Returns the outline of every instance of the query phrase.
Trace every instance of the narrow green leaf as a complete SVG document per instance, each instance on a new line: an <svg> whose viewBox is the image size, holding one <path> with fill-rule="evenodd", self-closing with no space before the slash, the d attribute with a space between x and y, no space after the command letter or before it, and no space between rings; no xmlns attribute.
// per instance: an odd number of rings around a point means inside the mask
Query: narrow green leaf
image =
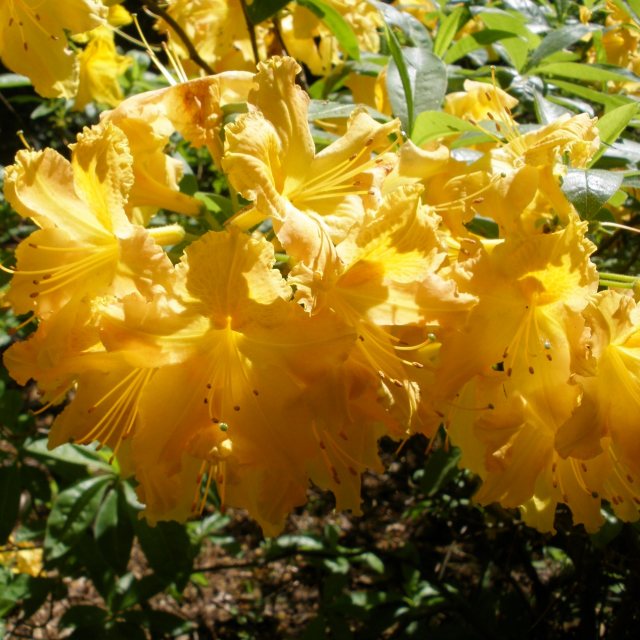
<svg viewBox="0 0 640 640"><path fill-rule="evenodd" d="M336 9L322 0L297 0L297 3L313 12L316 16L320 18L336 38L343 49L350 57L356 60L360 58L359 44L357 38L349 24Z"/></svg>
<svg viewBox="0 0 640 640"><path fill-rule="evenodd" d="M540 124L549 124L562 116L571 114L570 110L549 100L544 97L537 90L534 94L534 106L537 118Z"/></svg>
<svg viewBox="0 0 640 640"><path fill-rule="evenodd" d="M390 101L395 115L400 117L406 132L410 135L414 125L415 115L423 111L437 110L442 106L447 86L446 68L442 60L431 52L423 49L403 47L402 53L409 82L409 89L411 97L412 113L408 109L405 100L404 87L396 65L390 64L387 74L387 83ZM398 91L401 86L402 92Z"/></svg>
<svg viewBox="0 0 640 640"><path fill-rule="evenodd" d="M273 16L281 9L288 4L290 0L246 0L247 14L251 22L255 25Z"/></svg>
<svg viewBox="0 0 640 640"><path fill-rule="evenodd" d="M310 122L327 119L338 118L348 118L355 108L355 104L346 104L333 101L323 100L311 100L309 104L308 117ZM389 121L389 117L369 107L365 107L368 113L375 119L381 122Z"/></svg>
<svg viewBox="0 0 640 640"><path fill-rule="evenodd" d="M59 558L68 553L82 533L89 527L94 520L103 496L112 480L111 476L99 476L89 478L73 485L58 495L48 518L44 543L45 555L50 560Z"/></svg>
<svg viewBox="0 0 640 640"><path fill-rule="evenodd" d="M566 197L574 206L582 218L588 220L593 219L602 207L618 190L622 183L623 173L591 169L589 170L569 170L563 181L562 190Z"/></svg>
<svg viewBox="0 0 640 640"><path fill-rule="evenodd" d="M539 46L540 38L526 27L526 18L520 14L504 11L497 9L490 9L480 12L478 15L487 28L509 32L512 37L517 36L523 38L531 48Z"/></svg>
<svg viewBox="0 0 640 640"><path fill-rule="evenodd" d="M433 44L434 52L437 56L442 57L453 40L456 34L464 24L470 18L470 14L466 6L456 6L449 15L442 19L438 28L437 34Z"/></svg>
<svg viewBox="0 0 640 640"><path fill-rule="evenodd" d="M468 35L455 42L444 55L445 63L452 64L461 58L474 51L502 40L512 37L510 32L498 30L486 29L477 33Z"/></svg>
<svg viewBox="0 0 640 640"><path fill-rule="evenodd" d="M518 36L501 40L498 44L502 45L511 62L517 71L522 71L525 65L530 47L526 40Z"/></svg>
<svg viewBox="0 0 640 640"><path fill-rule="evenodd" d="M574 80L580 80L590 82L606 82L610 81L617 82L640 82L640 77L622 68L612 65L605 65L585 64L577 62L557 62L537 66L533 71L539 74L557 76Z"/></svg>
<svg viewBox="0 0 640 640"><path fill-rule="evenodd" d="M62 616L59 623L61 627L76 627L85 628L102 627L107 617L107 612L103 609L99 607L91 605L77 605L68 609Z"/></svg>
<svg viewBox="0 0 640 640"><path fill-rule="evenodd" d="M437 111L426 111L421 113L417 116L411 138L416 145L420 145L426 142L443 137L454 135L467 131L483 133L481 129L462 119L448 113Z"/></svg>
<svg viewBox="0 0 640 640"><path fill-rule="evenodd" d="M611 109L634 102L631 98L618 94L612 94L601 92L583 85L561 80L553 79L553 85L566 92L585 99L594 102L604 105L606 109Z"/></svg>
<svg viewBox="0 0 640 640"><path fill-rule="evenodd" d="M392 59L389 63L386 82L393 113L400 118L405 131L410 132L412 127L415 111L414 112L413 94L410 77L402 50L396 36L392 30L387 25L386 32L390 50L392 55Z"/></svg>
<svg viewBox="0 0 640 640"><path fill-rule="evenodd" d="M423 492L430 496L432 496L439 491L444 484L452 477L457 470L457 464L461 455L460 450L456 448L449 449L451 450L439 449L432 452L427 460L424 470L424 473L420 480L420 487Z"/></svg>
<svg viewBox="0 0 640 640"><path fill-rule="evenodd" d="M533 52L530 56L527 67L533 67L537 65L550 55L566 48L578 41L585 35L592 30L589 26L581 24L572 24L563 26L548 33L537 48Z"/></svg>
<svg viewBox="0 0 640 640"><path fill-rule="evenodd" d="M634 103L618 107L610 111L600 118L597 123L599 131L601 143L601 147L594 157L591 161L590 166L593 166L606 150L608 146L614 143L625 129L629 123L638 113L638 104Z"/></svg>
<svg viewBox="0 0 640 640"><path fill-rule="evenodd" d="M10 466L0 467L0 545L5 544L16 523L19 511L19 506L21 490L21 476L19 467L15 463Z"/></svg>

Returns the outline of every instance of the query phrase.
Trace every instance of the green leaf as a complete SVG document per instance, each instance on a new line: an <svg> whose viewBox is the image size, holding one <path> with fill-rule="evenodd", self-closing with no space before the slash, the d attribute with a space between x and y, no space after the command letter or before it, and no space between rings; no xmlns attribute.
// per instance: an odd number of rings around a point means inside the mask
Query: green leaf
<svg viewBox="0 0 640 640"><path fill-rule="evenodd" d="M424 468L424 472L420 480L420 489L429 496L432 496L440 490L444 484L450 480L457 470L457 465L461 455L460 450L456 448L452 448L448 450L441 448L431 452L427 460Z"/></svg>
<svg viewBox="0 0 640 640"><path fill-rule="evenodd" d="M571 115L571 111L568 109L549 100L544 97L538 91L534 91L534 106L537 118L540 124L546 125L553 122L564 115Z"/></svg>
<svg viewBox="0 0 640 640"><path fill-rule="evenodd" d="M452 45L444 56L444 62L451 64L470 53L474 51L490 45L494 43L514 36L509 31L486 29L476 33L465 36Z"/></svg>
<svg viewBox="0 0 640 640"><path fill-rule="evenodd" d="M44 543L45 557L49 560L60 558L70 551L76 541L95 519L100 504L106 490L113 479L109 476L98 476L89 478L73 485L58 495L48 518Z"/></svg>
<svg viewBox="0 0 640 640"><path fill-rule="evenodd" d="M436 111L424 111L417 116L411 138L414 143L419 146L426 142L443 137L454 135L467 131L480 133L484 133L480 128L456 116L444 112Z"/></svg>
<svg viewBox="0 0 640 640"><path fill-rule="evenodd" d="M572 169L568 171L563 181L562 188L563 193L576 209L582 218L588 220L593 218L607 201L616 193L622 184L623 173L595 169L585 170Z"/></svg>
<svg viewBox="0 0 640 640"><path fill-rule="evenodd" d="M528 61L527 67L531 68L537 65L550 55L567 47L575 43L592 30L589 26L581 24L572 24L563 26L548 33L537 48L533 51Z"/></svg>
<svg viewBox="0 0 640 640"><path fill-rule="evenodd" d="M350 25L335 8L321 0L297 0L298 3L311 11L318 17L319 17L336 38L343 49L350 57L356 60L360 59L359 43Z"/></svg>
<svg viewBox="0 0 640 640"><path fill-rule="evenodd" d="M425 26L408 12L400 11L391 5L375 0L369 0L369 3L377 8L381 14L387 27L400 30L403 34L407 41L407 46L411 46L433 50L433 42L429 33Z"/></svg>
<svg viewBox="0 0 640 640"><path fill-rule="evenodd" d="M597 83L606 82L640 82L640 78L634 74L619 67L612 65L607 65L585 64L577 62L557 62L538 66L532 71L539 74L557 76L574 80L578 80Z"/></svg>
<svg viewBox="0 0 640 640"><path fill-rule="evenodd" d="M134 525L140 544L151 567L157 576L168 584L175 583L180 590L186 585L192 568L193 552L188 535L184 526L175 522L158 522L153 528L144 520L136 520Z"/></svg>
<svg viewBox="0 0 640 640"><path fill-rule="evenodd" d="M338 102L325 100L311 100L309 104L308 119L311 122L318 120L322 120L336 118L348 118L357 106L350 103L346 104ZM365 107L369 115L380 122L387 122L389 117L369 107Z"/></svg>
<svg viewBox="0 0 640 640"><path fill-rule="evenodd" d="M94 525L94 532L98 546L109 565L119 574L125 573L130 556L134 533L126 499L120 487L116 486L109 491L99 508Z"/></svg>
<svg viewBox="0 0 640 640"><path fill-rule="evenodd" d="M21 476L20 469L15 463L10 466L0 467L0 545L5 544L15 525L18 517L21 489Z"/></svg>
<svg viewBox="0 0 640 640"><path fill-rule="evenodd" d="M8 584L2 584L0 591L0 619L8 613L18 604L20 600L27 599L30 593L31 583L30 576L24 574L20 574Z"/></svg>
<svg viewBox="0 0 640 640"><path fill-rule="evenodd" d="M599 131L601 143L601 147L594 157L591 161L590 166L593 166L606 150L608 146L612 145L618 138L625 129L629 123L638 114L638 105L635 103L619 106L610 111L600 118L597 123Z"/></svg>
<svg viewBox="0 0 640 640"><path fill-rule="evenodd" d="M615 108L622 105L629 104L633 102L631 98L618 94L612 94L606 93L578 84L561 80L553 79L552 82L554 86L565 91L590 101L604 105L608 109Z"/></svg>
<svg viewBox="0 0 640 640"><path fill-rule="evenodd" d="M442 60L431 52L423 49L411 47L404 47L401 52L403 60L403 69L408 79L408 85L409 97L406 93L407 88L395 59L390 62L387 74L387 86L390 100L394 114L399 117L408 135L412 132L416 115L421 112L426 111L438 110L441 106L446 92L447 85L446 68Z"/></svg>
<svg viewBox="0 0 640 640"><path fill-rule="evenodd" d="M62 445L50 450L48 448L47 439L45 438L32 442L24 447L25 451L37 458L46 461L56 461L98 469L106 473L114 474L114 470L102 456L100 453L88 447L69 444Z"/></svg>
<svg viewBox="0 0 640 640"><path fill-rule="evenodd" d="M441 21L433 45L434 52L437 56L442 57L453 40L456 34L467 20L471 17L469 11L466 6L456 6L452 12Z"/></svg>
<svg viewBox="0 0 640 640"><path fill-rule="evenodd" d="M247 0L246 5L247 11L247 15L251 23L255 25L273 16L281 9L288 4L290 0Z"/></svg>
<svg viewBox="0 0 640 640"><path fill-rule="evenodd" d="M0 89L5 89L22 87L31 86L31 81L26 77L18 74L10 73L0 74Z"/></svg>
<svg viewBox="0 0 640 640"><path fill-rule="evenodd" d="M393 113L400 118L405 131L410 132L412 127L414 115L413 90L412 92L411 81L404 56L402 50L396 36L390 28L386 27L386 32L392 57L388 68L386 82Z"/></svg>
<svg viewBox="0 0 640 640"><path fill-rule="evenodd" d="M103 609L99 607L90 605L77 605L68 609L62 616L59 623L61 627L74 627L85 628L102 627L107 619L107 612Z"/></svg>

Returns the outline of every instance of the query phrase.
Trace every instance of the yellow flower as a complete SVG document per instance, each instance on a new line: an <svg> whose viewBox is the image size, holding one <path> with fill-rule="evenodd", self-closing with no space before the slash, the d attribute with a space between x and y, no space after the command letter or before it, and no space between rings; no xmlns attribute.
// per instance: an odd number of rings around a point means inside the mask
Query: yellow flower
<svg viewBox="0 0 640 640"><path fill-rule="evenodd" d="M112 30L106 27L100 27L90 32L88 44L77 56L80 64L79 85L75 101L74 108L81 111L88 103L94 101L100 104L114 107L124 98L117 78L131 65L131 58L117 53Z"/></svg>
<svg viewBox="0 0 640 640"><path fill-rule="evenodd" d="M75 0L62 3L51 0L5 0L0 5L0 56L4 64L12 70L25 75L31 79L37 92L44 97L55 97L70 98L75 95L78 84L78 66L75 57L67 45L66 33L76 34L88 31L104 23L108 10L99 0Z"/></svg>
<svg viewBox="0 0 640 640"><path fill-rule="evenodd" d="M309 97L294 83L299 67L292 58L272 58L269 62L260 64L258 73L255 77L256 87L249 95L249 102L255 109L239 117L235 123L226 127L225 154L221 165L233 187L254 204L235 223L249 228L267 217L271 218L277 235L289 215L296 215L293 210L314 216L320 221L333 241L337 242L344 238L349 229L363 219L369 209L375 208L379 201L379 185L389 169L382 154L394 146L389 137L399 133L399 124L396 120L380 125L364 112L356 110L348 122L346 134L317 154L307 120Z"/></svg>
<svg viewBox="0 0 640 640"><path fill-rule="evenodd" d="M182 28L200 55L216 73L228 70L254 70L256 62L254 59L248 31L243 16L240 0L169 0L167 12ZM157 30L168 35L170 49L182 59L186 70L191 75L196 75L202 71L189 60L190 56L182 41L175 33L169 24L160 19L155 26Z"/></svg>
<svg viewBox="0 0 640 640"><path fill-rule="evenodd" d="M511 120L510 110L517 106L518 101L500 88L491 84L469 80L464 81L464 91L451 93L445 97L444 110L448 113L467 120L479 121L497 118L507 118Z"/></svg>
<svg viewBox="0 0 640 640"><path fill-rule="evenodd" d="M35 577L41 575L43 568L43 549L35 547L34 543L26 542L15 542L11 536L8 544L0 548L0 564L11 568L12 572L18 574L26 574Z"/></svg>
<svg viewBox="0 0 640 640"><path fill-rule="evenodd" d="M269 534L279 530L288 511L305 500L306 487L314 472L311 462L323 457L336 470L332 481L337 485L349 479L339 474L348 440L325 443L328 426L314 418L304 398L305 389L324 384L323 377L342 365L356 338L351 329L328 315L311 318L291 299L291 288L274 267L273 245L235 232L209 233L190 245L177 271L182 283L181 307L159 311L135 295L125 299L123 308L108 304L103 324L103 339L108 348L123 353L133 368L159 368L144 390L139 407L140 423L132 438L132 457L148 519L184 518L202 509L207 490L200 498L200 485L203 475L216 482L224 503L247 508Z"/></svg>
<svg viewBox="0 0 640 640"><path fill-rule="evenodd" d="M39 228L19 244L16 251L17 265L7 298L18 313L34 312L41 318L49 317L65 305L104 295L124 295L133 291L148 291L162 270L162 262L150 256L161 250L150 238L152 233L132 224L126 215L125 206L133 181L132 160L124 134L109 122L83 131L73 148L71 163L50 148L40 152L22 151L17 154L17 163L6 169L5 192L8 200L18 213L33 220ZM176 241L184 232L176 229Z"/></svg>
<svg viewBox="0 0 640 640"><path fill-rule="evenodd" d="M502 241L478 252L459 264L461 290L477 296L480 302L469 313L466 325L461 331L451 332L443 336L435 391L442 397L442 414L449 414L450 435L453 442L461 447L464 455L474 455L480 438L484 459L472 458L474 471L483 471L486 481L479 495L483 501L499 500L508 507L520 505L532 496L537 477L551 462L556 432L571 416L579 401L579 389L572 382L572 357L584 326L582 315L589 294L594 293L597 286L596 270L588 258L594 247L585 237L586 225L574 220L566 229L552 233Z"/></svg>
<svg viewBox="0 0 640 640"><path fill-rule="evenodd" d="M172 134L177 131L196 147L206 146L217 165L222 154L222 141L220 136L223 122L223 107L228 104L245 101L252 84L252 74L241 72L228 72L179 84L155 91L135 95L122 102L117 108L102 115L103 121L112 122L126 134L132 154L134 181L127 205L128 211L137 222L145 223L160 207L189 215L199 214L201 203L197 199L179 192L178 183L182 175L183 163L164 152Z"/></svg>
<svg viewBox="0 0 640 640"><path fill-rule="evenodd" d="M315 14L308 9L296 3L289 3L288 12L280 19L280 28L285 47L289 55L303 62L314 75L326 75L342 58L340 47L334 35ZM380 39L378 31L384 24L377 9L364 0L327 0L327 4L341 15L354 32L361 50L378 53L380 46Z"/></svg>

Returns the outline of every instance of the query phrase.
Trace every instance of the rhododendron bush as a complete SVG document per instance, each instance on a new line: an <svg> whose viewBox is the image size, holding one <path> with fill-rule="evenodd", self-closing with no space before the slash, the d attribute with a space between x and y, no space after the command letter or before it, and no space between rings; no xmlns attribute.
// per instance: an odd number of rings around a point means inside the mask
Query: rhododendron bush
<svg viewBox="0 0 640 640"><path fill-rule="evenodd" d="M450 3L348 0L211 0L150 2L4 0L0 2L0 87L11 100L38 93L43 99L11 149L4 168L3 304L5 385L29 404L4 424L0 480L6 522L0 526L9 595L0 610L10 614L36 586L43 597L24 609L23 622L54 594L54 571L88 572L108 609L93 606L109 638L132 627L155 638L195 632L179 615L160 628L149 607L136 619L137 604L171 584L178 594L191 579L193 555L228 508L244 510L275 541L312 491L330 492L337 512L363 513L362 478L385 472L385 463L416 445L441 479L422 489L433 497L452 472L476 487L470 508L506 508L501 518L550 536L575 529L607 541L640 516L640 313L637 300L637 193L640 8L636 3ZM160 582L124 603L127 580L143 583L129 563L134 534ZM424 603L396 611L397 638L439 626ZM60 622L84 635L98 623L70 608ZM329 604L315 627L337 634ZM49 514L44 532L33 523L43 509ZM92 565L95 544L106 568ZM161 555L176 555L163 575Z"/></svg>

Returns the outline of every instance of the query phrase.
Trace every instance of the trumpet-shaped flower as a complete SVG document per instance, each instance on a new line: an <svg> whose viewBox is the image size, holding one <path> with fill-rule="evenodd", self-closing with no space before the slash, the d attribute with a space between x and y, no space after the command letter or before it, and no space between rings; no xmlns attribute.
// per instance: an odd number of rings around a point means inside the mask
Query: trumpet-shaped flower
<svg viewBox="0 0 640 640"><path fill-rule="evenodd" d="M379 184L388 170L383 153L394 145L389 137L399 133L399 123L395 120L381 126L363 111L356 111L350 119L346 134L316 155L314 145L307 119L309 97L294 83L299 67L292 58L272 58L269 62L260 64L255 80L256 86L249 96L249 103L255 108L226 128L225 152L222 165L232 185L254 205L238 219L236 223L249 227L270 216L277 235L292 208L303 213L312 213L321 220L331 239L335 242L342 240L351 227L363 220L368 210L375 208L379 201Z"/></svg>
<svg viewBox="0 0 640 640"><path fill-rule="evenodd" d="M73 147L71 163L50 148L42 152L24 151L18 152L16 164L6 169L5 192L8 200L21 215L31 218L40 228L20 243L16 251L17 264L8 297L18 313L34 312L41 318L49 317L67 303L79 303L84 300L103 295L121 296L134 291L149 293L160 277L170 278L170 263L152 239L152 233L132 224L125 213L125 205L133 181L132 160L124 134L116 127L109 123L84 130Z"/></svg>
<svg viewBox="0 0 640 640"><path fill-rule="evenodd" d="M89 103L93 101L113 108L123 100L123 93L117 78L131 65L131 58L118 54L114 41L113 31L105 26L90 31L88 43L78 55L79 67L79 84L74 106L76 110L81 110Z"/></svg>
<svg viewBox="0 0 640 640"><path fill-rule="evenodd" d="M196 215L202 206L198 200L178 191L178 185L183 169L182 163L166 154L165 149L172 134L177 131L196 147L206 146L215 162L219 163L222 152L221 132L223 121L223 107L228 104L245 101L252 84L252 74L241 72L229 72L184 83L155 91L139 94L124 101L115 109L103 114L103 121L112 122L126 134L132 154L134 180L128 203L128 211L136 210L136 219L143 223L160 207L190 215Z"/></svg>
<svg viewBox="0 0 640 640"><path fill-rule="evenodd" d="M0 5L0 56L7 67L30 78L36 91L42 96L70 98L75 95L78 84L78 66L76 58L67 45L66 33L76 34L91 30L104 23L108 9L98 0L68 0L62 3L51 0L4 0Z"/></svg>
<svg viewBox="0 0 640 640"><path fill-rule="evenodd" d="M314 476L313 460L324 459L334 486L357 480L363 467L358 467L353 480L340 474L351 439L347 431L343 437L325 435L347 423L346 418L335 422L314 417L304 397L305 390L323 386L323 375L330 381L343 363L356 337L351 329L328 314L311 318L291 300L291 288L274 268L273 246L263 240L254 240L236 231L207 234L190 245L178 270L182 285L182 310L163 314L135 295L124 301L124 307L106 308L102 338L109 349L123 351L132 367L159 368L146 387L140 403L140 425L132 439L134 465L149 519L184 518L201 508L207 493L200 497L202 475L215 480L224 503L248 508L268 533L278 530L290 508L303 502L309 478ZM354 438L354 446L360 447L361 437ZM318 479L327 484L326 474Z"/></svg>

